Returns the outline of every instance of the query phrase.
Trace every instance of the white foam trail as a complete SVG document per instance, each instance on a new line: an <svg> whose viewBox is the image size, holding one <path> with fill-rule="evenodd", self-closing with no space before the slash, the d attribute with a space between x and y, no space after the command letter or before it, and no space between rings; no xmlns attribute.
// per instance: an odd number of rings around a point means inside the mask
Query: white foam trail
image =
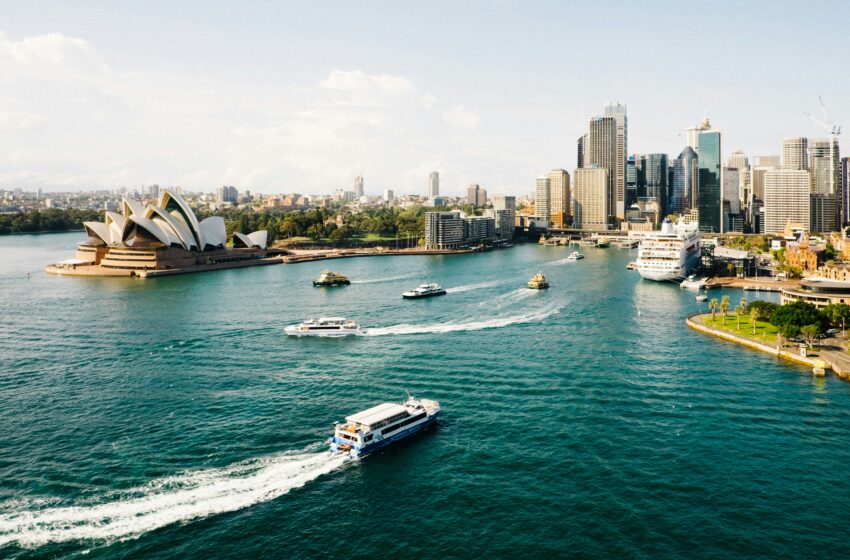
<svg viewBox="0 0 850 560"><path fill-rule="evenodd" d="M497 281L491 281L489 282L484 282L475 284L465 285L449 288L445 291L448 293L459 293L495 286L500 283Z"/></svg>
<svg viewBox="0 0 850 560"><path fill-rule="evenodd" d="M349 457L341 454L300 452L296 454L281 454L238 463L219 469L199 470L157 480L143 487L109 493L101 497L64 506L44 507L44 500L11 501L0 505L0 547L14 542L23 547L36 547L51 542L78 540L112 541L129 539L173 523L189 521L221 513L234 511L278 497L340 467Z"/></svg>
<svg viewBox="0 0 850 560"><path fill-rule="evenodd" d="M505 294L498 296L492 300L480 302L478 306L482 307L486 306L491 307L500 308L513 303L538 295L542 293L540 290L534 290L527 288L519 288Z"/></svg>
<svg viewBox="0 0 850 560"><path fill-rule="evenodd" d="M353 280L351 284L366 284L387 282L399 280L410 279L417 277L408 273L408 275L395 276L391 277L371 279L359 280Z"/></svg>
<svg viewBox="0 0 850 560"><path fill-rule="evenodd" d="M371 328L366 331L366 336L400 335L413 334L438 334L461 331L472 331L493 328L499 328L514 324L528 323L541 321L560 312L561 307L537 311L523 315L512 316L475 321L417 325L403 324L382 328Z"/></svg>

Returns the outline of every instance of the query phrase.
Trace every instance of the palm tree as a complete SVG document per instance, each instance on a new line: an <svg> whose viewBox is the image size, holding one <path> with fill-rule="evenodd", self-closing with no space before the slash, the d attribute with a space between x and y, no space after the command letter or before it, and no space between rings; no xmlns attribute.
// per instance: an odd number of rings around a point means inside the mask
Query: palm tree
<svg viewBox="0 0 850 560"><path fill-rule="evenodd" d="M739 305L742 307L746 308L748 304L747 298L743 297L739 300Z"/></svg>
<svg viewBox="0 0 850 560"><path fill-rule="evenodd" d="M757 322L761 317L761 312L760 308L756 307L750 307L750 315L753 329L751 334L756 335L756 330Z"/></svg>
<svg viewBox="0 0 850 560"><path fill-rule="evenodd" d="M728 310L730 306L730 300L729 296L723 296L721 300L720 307L723 314L723 322L725 326L726 319Z"/></svg>
<svg viewBox="0 0 850 560"><path fill-rule="evenodd" d="M741 328L741 317L744 313L745 311L745 307L740 305L735 308L735 311L737 319L737 328L739 332Z"/></svg>
<svg viewBox="0 0 850 560"><path fill-rule="evenodd" d="M716 311L719 305L719 303L717 299L716 298L712 298L709 303L709 306L711 310L712 314L712 322L714 322L715 321Z"/></svg>

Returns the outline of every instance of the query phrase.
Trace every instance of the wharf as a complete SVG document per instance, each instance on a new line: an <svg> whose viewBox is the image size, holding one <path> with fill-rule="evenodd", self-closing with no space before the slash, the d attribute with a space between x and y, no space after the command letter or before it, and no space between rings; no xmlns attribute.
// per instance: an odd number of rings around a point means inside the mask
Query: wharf
<svg viewBox="0 0 850 560"><path fill-rule="evenodd" d="M714 287L737 288L749 291L778 292L786 288L795 288L800 286L800 279L781 280L777 280L773 278L768 278L750 277L746 278L730 277L714 277L707 280L706 287Z"/></svg>
<svg viewBox="0 0 850 560"><path fill-rule="evenodd" d="M437 250L415 249L400 249L396 250L390 249L381 250L375 249L360 249L342 250L336 249L304 251L293 250L290 255L284 256L280 258L281 262L286 263L295 263L331 259L380 256L423 255L439 255L466 254L480 252L479 249L471 249Z"/></svg>
<svg viewBox="0 0 850 560"><path fill-rule="evenodd" d="M739 336L731 332L715 328L705 324L704 321L710 317L711 313L696 313L689 316L686 320L687 326L697 331L717 337L755 350L774 355L782 359L810 367L817 374L829 369L838 377L842 379L850 379L850 355L842 347L843 340L835 338L824 339L819 345L819 352L802 356L795 346L771 346L748 337Z"/></svg>

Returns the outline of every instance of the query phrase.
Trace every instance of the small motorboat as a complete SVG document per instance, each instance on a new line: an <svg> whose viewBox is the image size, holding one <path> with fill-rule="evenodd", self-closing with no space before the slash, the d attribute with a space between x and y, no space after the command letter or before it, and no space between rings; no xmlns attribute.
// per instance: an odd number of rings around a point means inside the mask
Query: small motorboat
<svg viewBox="0 0 850 560"><path fill-rule="evenodd" d="M584 255L577 251L573 251L566 259L568 261L576 261L585 258Z"/></svg>

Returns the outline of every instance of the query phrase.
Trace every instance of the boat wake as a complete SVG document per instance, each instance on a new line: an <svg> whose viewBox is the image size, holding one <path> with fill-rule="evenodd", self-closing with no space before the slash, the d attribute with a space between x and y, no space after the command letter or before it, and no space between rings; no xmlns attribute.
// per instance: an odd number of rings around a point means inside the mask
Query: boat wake
<svg viewBox="0 0 850 560"><path fill-rule="evenodd" d="M388 282L392 281L401 280L411 279L416 277L415 275L409 274L407 275L403 275L390 277L370 279L358 280L354 280L350 282L353 284L367 284Z"/></svg>
<svg viewBox="0 0 850 560"><path fill-rule="evenodd" d="M134 538L153 530L175 523L183 523L217 514L234 511L276 498L342 466L349 459L347 455L324 452L311 452L281 454L240 462L223 468L192 471L153 481L146 486L107 493L102 496L65 504L39 500L19 500L0 503L0 547L12 543L31 549L48 543L79 540L109 542Z"/></svg>
<svg viewBox="0 0 850 560"><path fill-rule="evenodd" d="M501 308L526 299L543 294L540 290L534 290L527 288L519 288L510 292L509 292L496 297L491 300L480 302L479 307Z"/></svg>
<svg viewBox="0 0 850 560"><path fill-rule="evenodd" d="M491 287L498 285L500 283L497 281L492 281L488 282L485 282L473 284L454 287L446 289L446 293L460 293L484 288Z"/></svg>
<svg viewBox="0 0 850 560"><path fill-rule="evenodd" d="M561 307L535 311L527 314L482 320L462 322L450 322L434 324L425 324L421 325L403 324L381 328L369 328L365 334L367 336L403 335L416 334L438 334L462 331L471 331L503 327L515 324L531 323L541 321L560 312Z"/></svg>

